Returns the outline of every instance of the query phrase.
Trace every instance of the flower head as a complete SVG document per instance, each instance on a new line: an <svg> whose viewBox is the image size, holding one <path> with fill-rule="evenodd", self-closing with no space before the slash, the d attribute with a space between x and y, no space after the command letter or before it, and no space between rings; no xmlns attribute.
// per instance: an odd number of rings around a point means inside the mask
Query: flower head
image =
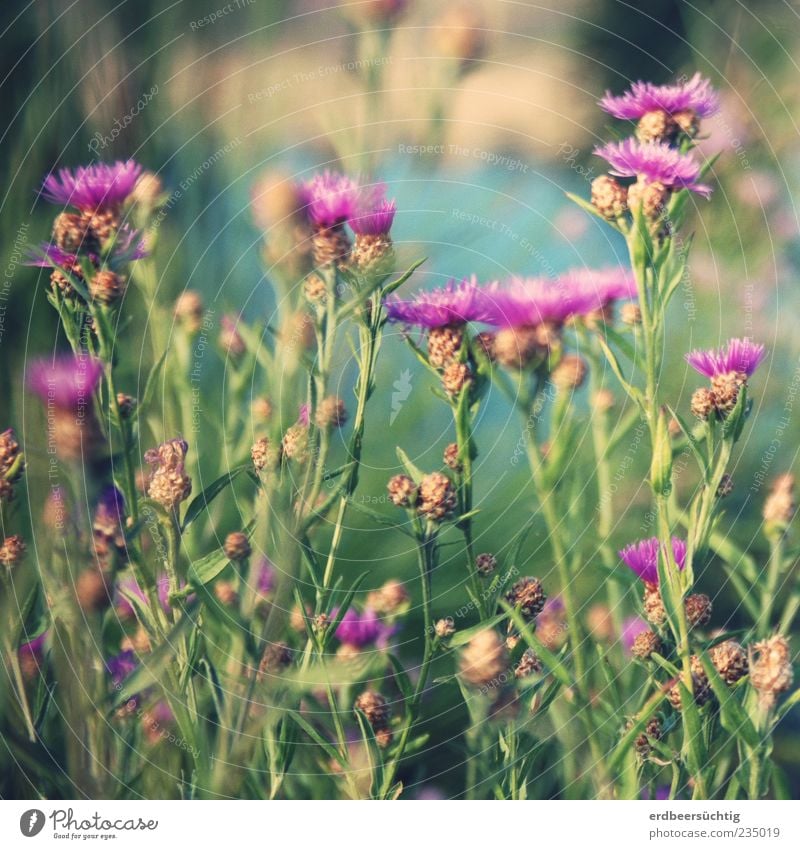
<svg viewBox="0 0 800 849"><path fill-rule="evenodd" d="M313 226L324 229L340 226L354 215L358 196L358 184L350 178L327 169L324 173L318 174L300 186L300 196L307 216Z"/></svg>
<svg viewBox="0 0 800 849"><path fill-rule="evenodd" d="M118 208L130 197L143 170L141 165L131 159L124 162L118 161L112 164L100 163L71 170L66 168L47 176L43 183L41 194L48 201L62 206L71 205L83 211L91 211Z"/></svg>
<svg viewBox="0 0 800 849"><path fill-rule="evenodd" d="M87 405L103 374L103 366L100 360L87 355L66 354L50 359L42 359L32 362L28 372L28 384L31 390L37 394L44 403L51 402L59 409L76 410Z"/></svg>
<svg viewBox="0 0 800 849"><path fill-rule="evenodd" d="M742 374L749 378L767 354L764 345L752 342L748 337L730 339L723 348L715 350L695 350L685 356L687 363L699 373L711 379L732 373Z"/></svg>
<svg viewBox="0 0 800 849"><path fill-rule="evenodd" d="M698 71L690 80L678 84L658 86L648 82L639 81L632 84L631 88L620 96L614 96L608 91L599 103L600 107L613 116L620 119L637 120L649 112L660 110L672 115L685 111L689 111L702 118L713 116L719 110L719 99L709 80L701 76Z"/></svg>
<svg viewBox="0 0 800 849"><path fill-rule="evenodd" d="M388 234L391 228L396 211L396 201L385 199L385 184L378 185L362 189L357 194L353 212L348 221L350 227L356 235L370 235L375 236Z"/></svg>
<svg viewBox="0 0 800 849"><path fill-rule="evenodd" d="M610 174L621 177L642 177L648 183L660 183L670 189L687 189L707 198L712 191L710 186L697 182L701 172L701 165L692 155L681 152L665 143L656 141L642 142L631 137L620 142L611 142L595 148L595 154L606 160L611 165Z"/></svg>
<svg viewBox="0 0 800 849"><path fill-rule="evenodd" d="M342 643L360 648L373 644L380 648L385 648L397 629L393 626L387 624L378 615L375 611L369 608L360 613L355 609L351 607L344 614L336 631L336 636ZM338 615L338 611L334 611L333 616Z"/></svg>
<svg viewBox="0 0 800 849"><path fill-rule="evenodd" d="M451 280L444 287L428 292L419 292L407 301L394 296L388 298L385 303L389 320L422 327L433 328L465 324L469 322L488 322L492 315L492 303L491 287L486 288L479 285L475 277L459 281Z"/></svg>
<svg viewBox="0 0 800 849"><path fill-rule="evenodd" d="M652 537L629 545L619 551L619 555L623 562L636 573L639 578L647 583L657 585L659 580L657 565L660 545L658 538ZM679 569L684 569L686 553L686 542L680 538L672 537L672 550L675 561Z"/></svg>
<svg viewBox="0 0 800 849"><path fill-rule="evenodd" d="M621 642L626 653L631 654L635 640L641 634L650 630L650 625L638 616L632 616L625 619L622 624Z"/></svg>

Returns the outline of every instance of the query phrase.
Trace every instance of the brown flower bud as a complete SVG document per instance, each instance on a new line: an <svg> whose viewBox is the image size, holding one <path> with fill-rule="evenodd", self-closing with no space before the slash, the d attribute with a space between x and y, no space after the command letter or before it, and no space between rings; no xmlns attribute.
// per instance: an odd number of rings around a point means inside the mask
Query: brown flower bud
<svg viewBox="0 0 800 849"><path fill-rule="evenodd" d="M265 649L259 664L257 679L261 680L268 675L274 675L279 673L288 667L292 661L292 655L291 650L285 642L268 643Z"/></svg>
<svg viewBox="0 0 800 849"><path fill-rule="evenodd" d="M494 341L494 357L499 364L507 368L522 369L529 365L542 351L540 340L541 335L535 327L517 327L515 328L503 328L496 333Z"/></svg>
<svg viewBox="0 0 800 849"><path fill-rule="evenodd" d="M691 411L696 418L706 421L715 409L715 400L713 392L709 389L705 387L701 387L693 393L691 401Z"/></svg>
<svg viewBox="0 0 800 849"><path fill-rule="evenodd" d="M496 358L495 343L495 333L487 331L484 331L476 335L475 340L490 361L494 362Z"/></svg>
<svg viewBox="0 0 800 849"><path fill-rule="evenodd" d="M634 739L634 747L638 755L643 758L647 757L652 751L651 740L660 741L663 733L661 720L657 717L653 717L648 722L643 732ZM629 722L629 726L633 724Z"/></svg>
<svg viewBox="0 0 800 849"><path fill-rule="evenodd" d="M395 506L409 508L416 505L418 497L418 493L417 488L412 479L405 475L395 475L388 481L387 488L390 499Z"/></svg>
<svg viewBox="0 0 800 849"><path fill-rule="evenodd" d="M614 635L614 627L610 609L605 604L599 603L591 606L588 611L587 616L587 627L589 632L594 639L598 641L608 641L612 639Z"/></svg>
<svg viewBox="0 0 800 849"><path fill-rule="evenodd" d="M463 341L463 329L459 326L445 326L431 328L428 335L428 357L430 364L437 368L443 368L458 358Z"/></svg>
<svg viewBox="0 0 800 849"><path fill-rule="evenodd" d="M26 548L24 541L20 535L12 535L5 538L0 546L0 563L9 569L17 565L23 558Z"/></svg>
<svg viewBox="0 0 800 849"><path fill-rule="evenodd" d="M592 404L594 409L600 413L607 413L616 405L616 398L611 390L603 388L596 391L592 398Z"/></svg>
<svg viewBox="0 0 800 849"><path fill-rule="evenodd" d="M712 662L722 678L730 686L748 674L749 665L747 653L737 641L730 639L715 646L710 650L709 655Z"/></svg>
<svg viewBox="0 0 800 849"><path fill-rule="evenodd" d="M716 491L717 498L724 498L728 496L733 492L734 486L732 476L726 473L722 477Z"/></svg>
<svg viewBox="0 0 800 849"><path fill-rule="evenodd" d="M540 659L532 649L528 648L523 654L514 671L515 677L519 679L527 677L535 673L538 674L543 671L543 665Z"/></svg>
<svg viewBox="0 0 800 849"><path fill-rule="evenodd" d="M470 368L467 364L459 362L451 362L445 366L442 376L442 384L446 393L452 397L459 395L464 387L468 384L472 376Z"/></svg>
<svg viewBox="0 0 800 849"><path fill-rule="evenodd" d="M396 613L409 602L409 595L404 584L396 580L389 580L378 589L370 592L367 597L367 607L380 614L391 615Z"/></svg>
<svg viewBox="0 0 800 849"><path fill-rule="evenodd" d="M255 469L259 472L269 469L273 469L278 464L279 456L278 451L267 437L257 439L251 448L251 458Z"/></svg>
<svg viewBox="0 0 800 849"><path fill-rule="evenodd" d="M386 699L377 692L366 690L357 697L354 707L363 713L375 733L376 741L380 747L384 748L392 742L392 734L390 727L391 711Z"/></svg>
<svg viewBox="0 0 800 849"><path fill-rule="evenodd" d="M117 403L121 418L125 419L130 418L137 406L137 399L124 393L117 393Z"/></svg>
<svg viewBox="0 0 800 849"><path fill-rule="evenodd" d="M695 703L700 707L710 701L713 695L708 679L701 663L698 657L693 655L690 659L690 663L693 694ZM670 690L668 694L668 698L673 707L677 710L681 710L682 706L680 686L676 683Z"/></svg>
<svg viewBox="0 0 800 849"><path fill-rule="evenodd" d="M99 247L96 237L91 231L87 222L81 214L62 212L55 219L53 229L53 239L57 246L66 252L72 254L76 254L80 252L96 253Z"/></svg>
<svg viewBox="0 0 800 849"><path fill-rule="evenodd" d="M418 512L432 521L439 522L451 516L455 511L457 504L456 494L451 481L447 476L439 472L434 472L424 476L420 483L418 494L419 495Z"/></svg>
<svg viewBox="0 0 800 849"><path fill-rule="evenodd" d="M352 263L363 272L370 272L374 274L387 273L391 270L394 264L394 250L391 237L387 234L357 234L351 255Z"/></svg>
<svg viewBox="0 0 800 849"><path fill-rule="evenodd" d="M716 411L721 418L726 417L735 407L738 399L739 391L746 381L746 377L743 373L731 372L726 374L714 376L711 381L711 390L713 394Z"/></svg>
<svg viewBox="0 0 800 849"><path fill-rule="evenodd" d="M528 620L534 619L543 609L547 598L539 579L532 577L523 577L514 584L506 594L506 601L513 607L518 607L524 618Z"/></svg>
<svg viewBox="0 0 800 849"><path fill-rule="evenodd" d="M175 317L179 324L191 333L197 333L201 329L204 310L204 304L202 298L199 293L193 290L187 289L178 298L175 303L174 310Z"/></svg>
<svg viewBox="0 0 800 849"><path fill-rule="evenodd" d="M566 391L575 390L581 387L585 380L587 369L585 361L580 357L576 355L567 355L562 357L558 364L553 370L551 374L551 381L558 389Z"/></svg>
<svg viewBox="0 0 800 849"><path fill-rule="evenodd" d="M508 657L504 643L494 629L487 629L477 633L462 651L459 661L460 674L465 681L477 687L490 687L495 688L503 683L508 667Z"/></svg>
<svg viewBox="0 0 800 849"><path fill-rule="evenodd" d="M640 177L628 190L628 205L631 210L636 210L641 206L643 215L649 219L656 219L662 214L671 196L671 190L659 181L649 182Z"/></svg>
<svg viewBox="0 0 800 849"><path fill-rule="evenodd" d="M769 709L774 705L778 694L789 689L793 679L793 672L790 648L787 638L781 635L775 635L770 638L756 643L750 647L749 654L750 682L758 692L760 705L765 709Z"/></svg>
<svg viewBox="0 0 800 849"><path fill-rule="evenodd" d="M312 252L315 266L320 269L333 264L340 268L346 267L349 263L351 246L349 237L341 225L328 228L320 228L315 230L312 237Z"/></svg>
<svg viewBox="0 0 800 849"><path fill-rule="evenodd" d="M655 109L644 114L639 120L636 131L637 138L644 142L666 140L673 138L678 128L671 115L662 109Z"/></svg>
<svg viewBox="0 0 800 849"><path fill-rule="evenodd" d="M94 300L106 305L114 304L121 300L125 293L127 281L125 277L109 270L98 270L88 282L89 293Z"/></svg>
<svg viewBox="0 0 800 849"><path fill-rule="evenodd" d="M283 437L282 442L282 450L283 454L287 459L295 461L301 464L305 463L308 459L309 454L308 449L308 427L300 423L298 423L288 428Z"/></svg>
<svg viewBox="0 0 800 849"><path fill-rule="evenodd" d="M244 532L238 531L229 533L224 542L223 549L226 556L230 561L240 562L245 560L251 555L252 551L247 535Z"/></svg>
<svg viewBox="0 0 800 849"><path fill-rule="evenodd" d="M658 626L662 625L666 620L666 611L657 585L649 582L644 582L644 595L643 604L646 620L652 624Z"/></svg>
<svg viewBox="0 0 800 849"><path fill-rule="evenodd" d="M699 130L700 122L697 114L692 109L686 109L672 113L672 119L679 130L689 136L694 138Z"/></svg>
<svg viewBox="0 0 800 849"><path fill-rule="evenodd" d="M642 324L642 314L640 306L637 304L632 302L628 302L623 304L620 310L620 317L623 323L630 326L637 326Z"/></svg>
<svg viewBox="0 0 800 849"><path fill-rule="evenodd" d="M704 594L695 594L687 596L684 603L687 618L690 628L705 626L710 621L712 610L712 604L710 598Z"/></svg>
<svg viewBox="0 0 800 849"><path fill-rule="evenodd" d="M234 585L231 581L223 580L215 581L213 588L215 597L222 606L231 607L238 605L239 599L239 595Z"/></svg>
<svg viewBox="0 0 800 849"><path fill-rule="evenodd" d="M443 456L444 463L447 467L456 472L460 472L463 470L463 466L459 459L459 446L455 443L451 443L446 446Z"/></svg>
<svg viewBox="0 0 800 849"><path fill-rule="evenodd" d="M304 295L309 302L315 304L324 304L327 298L327 288L323 279L316 273L311 273L305 280L303 286Z"/></svg>
<svg viewBox="0 0 800 849"><path fill-rule="evenodd" d="M497 559L492 553L482 553L477 555L475 565L477 573L482 576L488 576L496 570L497 566Z"/></svg>
<svg viewBox="0 0 800 849"><path fill-rule="evenodd" d="M766 523L781 526L788 525L793 517L796 510L795 493L795 483L794 476L789 473L784 473L776 478L772 484L770 493L765 501L763 511L763 517Z"/></svg>
<svg viewBox="0 0 800 849"><path fill-rule="evenodd" d="M593 180L591 186L591 201L600 214L610 220L618 218L625 214L627 207L627 189L623 186L613 177L606 175L602 175Z"/></svg>
<svg viewBox="0 0 800 849"><path fill-rule="evenodd" d="M75 594L80 607L85 613L100 612L110 604L110 588L103 573L97 567L90 567L81 571L78 575L75 582Z"/></svg>
<svg viewBox="0 0 800 849"><path fill-rule="evenodd" d="M318 427L324 429L336 427L340 427L346 423L348 416L344 402L339 398L335 396L329 396L320 400L315 416L315 421Z"/></svg>
<svg viewBox="0 0 800 849"><path fill-rule="evenodd" d="M650 630L639 633L634 639L631 651L634 657L644 660L649 659L653 653L660 653L662 645L661 640L657 634Z"/></svg>
<svg viewBox="0 0 800 849"><path fill-rule="evenodd" d="M273 405L269 398L261 397L254 400L252 404L252 415L263 422L268 422L272 417L273 411Z"/></svg>
<svg viewBox="0 0 800 849"><path fill-rule="evenodd" d="M434 630L435 634L438 638L443 639L448 637L455 633L456 630L453 618L451 617L448 617L437 620L434 626Z"/></svg>

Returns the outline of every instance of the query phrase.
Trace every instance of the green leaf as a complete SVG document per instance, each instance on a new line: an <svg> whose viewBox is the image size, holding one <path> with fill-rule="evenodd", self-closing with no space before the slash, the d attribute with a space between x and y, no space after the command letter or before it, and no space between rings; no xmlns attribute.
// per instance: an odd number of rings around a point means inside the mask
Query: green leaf
<svg viewBox="0 0 800 849"><path fill-rule="evenodd" d="M518 609L513 607L501 598L500 604L512 619L522 638L526 643L540 658L554 676L563 684L569 687L574 684L573 677L557 656L543 645L525 621Z"/></svg>
<svg viewBox="0 0 800 849"><path fill-rule="evenodd" d="M615 222L608 219L599 212L596 207L582 197L570 192L565 192L565 196L588 213L599 219L615 229L620 230L620 228Z"/></svg>
<svg viewBox="0 0 800 849"><path fill-rule="evenodd" d="M336 747L323 737L305 717L300 712L292 710L288 710L287 715L313 740L321 747L328 757L333 759L344 769L348 768L346 760Z"/></svg>
<svg viewBox="0 0 800 849"><path fill-rule="evenodd" d="M338 606L338 611L336 615L331 621L330 626L326 629L324 642L325 644L334 636L356 593L365 579L370 573L365 571L355 581L345 595L343 599Z"/></svg>
<svg viewBox="0 0 800 849"><path fill-rule="evenodd" d="M466 644L475 636L479 633L493 627L508 617L503 612L488 620L486 620L463 630L459 629L449 639L447 644L451 648L456 648Z"/></svg>
<svg viewBox="0 0 800 849"><path fill-rule="evenodd" d="M182 530L185 531L199 516L208 505L241 473L249 468L249 463L235 468L227 472L214 481L208 486L191 501L188 507L183 521Z"/></svg>
<svg viewBox="0 0 800 849"><path fill-rule="evenodd" d="M393 669L393 675L404 699L408 700L412 697L413 689L411 682L399 659L394 655L389 652L388 657Z"/></svg>
<svg viewBox="0 0 800 849"><path fill-rule="evenodd" d="M415 484L419 484L425 475L410 459L404 451L400 447L396 447L396 451L398 458L409 476L413 479Z"/></svg>
<svg viewBox="0 0 800 849"><path fill-rule="evenodd" d="M761 741L757 732L750 719L719 674L706 651L699 650L698 655L720 706L720 720L722 727L734 737L741 738L751 747L758 747Z"/></svg>
<svg viewBox="0 0 800 849"><path fill-rule="evenodd" d="M188 578L190 583L195 586L202 586L214 580L226 567L230 561L222 548L218 548L199 560L191 562L188 572ZM255 524L255 520L251 520L243 530L247 537L251 537Z"/></svg>
<svg viewBox="0 0 800 849"><path fill-rule="evenodd" d="M627 381L623 374L620 364L616 356L601 335L598 334L596 338L615 375L629 396L643 409L644 407L643 397L640 390Z"/></svg>
<svg viewBox="0 0 800 849"><path fill-rule="evenodd" d="M631 727L624 734L615 748L609 759L608 766L609 772L614 772L618 769L625 757L630 754L634 739L642 732L654 713L666 696L666 690L660 689L645 702Z"/></svg>

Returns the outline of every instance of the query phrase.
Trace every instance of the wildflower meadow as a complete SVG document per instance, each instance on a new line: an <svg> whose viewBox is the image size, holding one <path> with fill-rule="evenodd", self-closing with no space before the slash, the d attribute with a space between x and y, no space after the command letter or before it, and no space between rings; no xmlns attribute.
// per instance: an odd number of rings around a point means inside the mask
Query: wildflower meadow
<svg viewBox="0 0 800 849"><path fill-rule="evenodd" d="M796 488L797 315L796 108L776 95L797 82L751 32L760 82L732 46L735 9L726 10L727 34L706 38L699 18L679 37L648 35L660 60L594 53L602 24L536 41L536 15L518 22L495 2L423 8L412 2L267 4L253 0L214 10L202 4L146 8L146 40L126 14L93 2L9 26L24 68L28 41L50 56L39 68L44 93L12 74L33 99L8 95L14 131L34 153L5 140L0 437L0 795L7 800L639 800L705 803L796 799L800 793ZM524 36L533 71L514 64L514 35ZM571 4L589 26L593 4ZM630 14L601 2L607 21Z"/></svg>

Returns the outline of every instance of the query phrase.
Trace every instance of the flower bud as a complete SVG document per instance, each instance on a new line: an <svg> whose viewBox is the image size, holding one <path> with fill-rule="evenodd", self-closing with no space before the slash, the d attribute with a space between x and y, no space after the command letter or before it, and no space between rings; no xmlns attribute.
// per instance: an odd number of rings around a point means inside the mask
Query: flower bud
<svg viewBox="0 0 800 849"><path fill-rule="evenodd" d="M125 277L109 270L99 270L88 280L88 287L89 293L93 299L105 305L112 305L121 300L125 293L127 281Z"/></svg>
<svg viewBox="0 0 800 849"><path fill-rule="evenodd" d="M174 306L174 315L178 323L190 333L197 333L201 329L204 310L204 304L202 298L199 293L193 290L187 289L177 299Z"/></svg>
<svg viewBox="0 0 800 849"><path fill-rule="evenodd" d="M695 703L700 707L711 700L713 694L707 677L701 662L697 656L693 655L690 659L690 663L693 694ZM677 710L682 710L682 698L680 688L677 683L669 690L668 698L673 707Z"/></svg>
<svg viewBox="0 0 800 849"><path fill-rule="evenodd" d="M748 674L749 665L747 653L737 641L731 639L714 646L709 653L710 659L724 681L730 686Z"/></svg>
<svg viewBox="0 0 800 849"><path fill-rule="evenodd" d="M395 475L388 482L387 487L390 499L395 506L409 508L416 505L418 497L418 493L417 488L412 479L405 475Z"/></svg>
<svg viewBox="0 0 800 849"><path fill-rule="evenodd" d="M532 649L528 648L523 654L514 671L515 677L518 679L526 678L533 674L540 674L543 670L543 665L540 659Z"/></svg>
<svg viewBox="0 0 800 849"><path fill-rule="evenodd" d="M547 598L539 579L532 577L523 577L514 584L506 594L506 600L511 606L519 609L523 617L527 620L533 620L543 609Z"/></svg>
<svg viewBox="0 0 800 849"><path fill-rule="evenodd" d="M463 341L463 331L461 327L454 326L432 327L428 335L428 357L430 364L437 368L443 368L458 358Z"/></svg>
<svg viewBox="0 0 800 849"><path fill-rule="evenodd" d="M460 452L457 443L451 443L446 446L443 456L443 460L445 465L452 470L459 473L463 470L463 465L460 460L459 457Z"/></svg>
<svg viewBox="0 0 800 849"><path fill-rule="evenodd" d="M453 618L451 616L437 620L435 624L434 629L435 634L439 639L444 639L453 635L456 630Z"/></svg>
<svg viewBox="0 0 800 849"><path fill-rule="evenodd" d="M789 689L793 679L792 659L788 639L780 634L756 643L750 647L749 654L750 682L759 694L759 705L766 710L774 706L778 694Z"/></svg>
<svg viewBox="0 0 800 849"><path fill-rule="evenodd" d="M691 401L691 411L695 417L703 421L707 420L715 409L715 401L714 396L711 390L705 387L701 387L693 393Z"/></svg>
<svg viewBox="0 0 800 849"><path fill-rule="evenodd" d="M653 653L660 653L662 645L661 640L657 634L652 631L648 630L638 634L634 639L631 651L634 657L644 660L649 659Z"/></svg>
<svg viewBox="0 0 800 849"><path fill-rule="evenodd" d="M478 574L484 577L488 576L496 570L497 566L497 559L492 553L482 553L476 556L475 568Z"/></svg>
<svg viewBox="0 0 800 849"><path fill-rule="evenodd" d="M393 735L390 727L391 711L386 699L381 695L373 691L363 691L357 698L354 707L363 713L375 733L376 741L381 748L385 748L391 743Z"/></svg>
<svg viewBox="0 0 800 849"><path fill-rule="evenodd" d="M553 370L551 374L551 381L557 388L566 391L579 389L584 383L587 371L587 367L585 361L580 357L576 355L567 355L562 357L558 364Z"/></svg>
<svg viewBox="0 0 800 849"><path fill-rule="evenodd" d="M711 618L712 608L712 604L710 598L704 594L694 594L688 596L685 600L684 605L688 623L691 628L707 625Z"/></svg>
<svg viewBox="0 0 800 849"><path fill-rule="evenodd" d="M344 402L339 398L335 396L329 396L320 400L315 416L315 422L319 428L324 429L340 427L346 423L348 416Z"/></svg>
<svg viewBox="0 0 800 849"><path fill-rule="evenodd" d="M624 215L627 209L627 189L623 186L613 177L606 175L602 175L593 180L591 186L591 201L600 214L611 221Z"/></svg>
<svg viewBox="0 0 800 849"><path fill-rule="evenodd" d="M9 570L16 566L23 558L26 548L24 541L20 535L13 535L5 538L0 546L0 563Z"/></svg>
<svg viewBox="0 0 800 849"><path fill-rule="evenodd" d="M226 556L230 561L239 562L246 560L252 552L248 537L244 532L238 531L229 533L224 542L223 549Z"/></svg>
<svg viewBox="0 0 800 849"><path fill-rule="evenodd" d="M450 479L445 475L439 472L434 472L422 477L419 488L419 496L418 511L431 521L438 522L450 517L455 511L457 504L456 494Z"/></svg>
<svg viewBox="0 0 800 849"><path fill-rule="evenodd" d="M477 633L462 651L459 661L459 668L462 678L468 683L477 687L496 687L503 679L507 672L508 666L508 657L504 643L494 629L487 629Z"/></svg>

